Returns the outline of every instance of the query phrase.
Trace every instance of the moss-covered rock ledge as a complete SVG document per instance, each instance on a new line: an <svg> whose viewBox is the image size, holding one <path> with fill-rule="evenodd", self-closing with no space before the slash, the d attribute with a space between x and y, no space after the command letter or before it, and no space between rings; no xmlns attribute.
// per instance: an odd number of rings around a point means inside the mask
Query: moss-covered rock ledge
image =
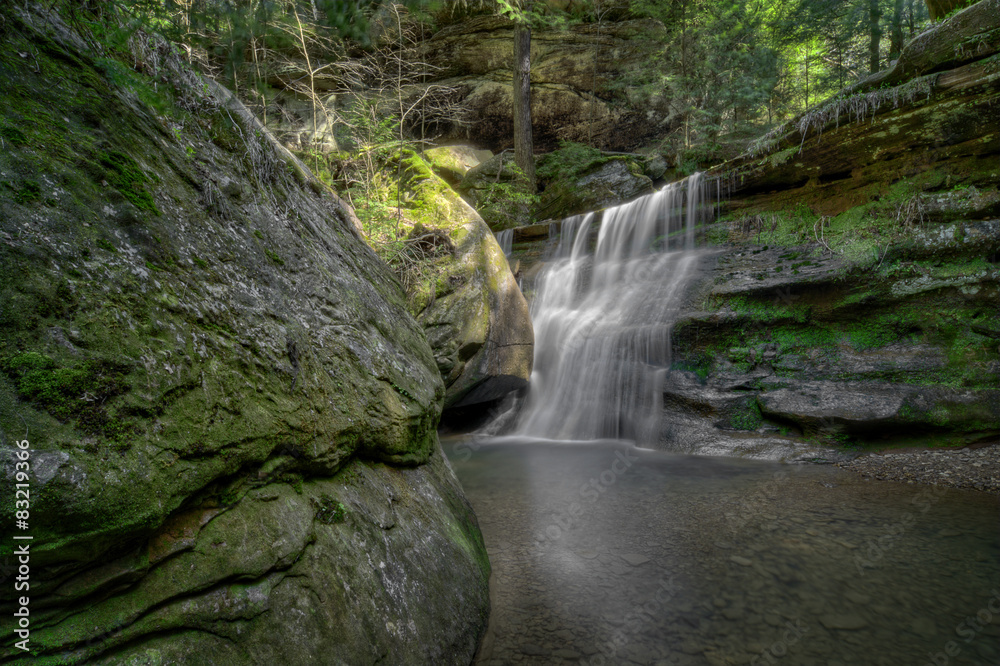
<svg viewBox="0 0 1000 666"><path fill-rule="evenodd" d="M445 390L422 329L407 311L400 285L357 234L346 206L268 136L233 98L184 68L166 44L139 34L117 44L111 34L82 37L38 4L23 10L4 4L0 24L0 417L4 487L14 483L14 437L31 439L31 652L39 664L104 663L456 663L470 660L486 620L488 564L476 521L438 447L436 429ZM0 663L24 656L5 640ZM13 495L3 495L0 511L13 516ZM0 611L9 617L13 602L6 588Z"/></svg>

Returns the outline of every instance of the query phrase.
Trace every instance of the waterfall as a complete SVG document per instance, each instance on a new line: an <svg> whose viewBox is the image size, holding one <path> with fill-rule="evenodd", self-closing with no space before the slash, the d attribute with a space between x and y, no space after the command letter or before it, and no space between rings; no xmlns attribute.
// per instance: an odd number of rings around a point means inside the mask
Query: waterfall
<svg viewBox="0 0 1000 666"><path fill-rule="evenodd" d="M513 233L513 229L506 229L495 233L496 239L505 256L509 256L512 250Z"/></svg>
<svg viewBox="0 0 1000 666"><path fill-rule="evenodd" d="M671 326L677 317L685 290L699 256L695 248L696 225L715 215L714 202L706 203L704 178L699 173L641 199L604 211L594 242L595 213L564 219L559 240L537 283L538 289L531 311L535 334L535 357L529 392L515 423L515 435L554 439L589 439L610 438L646 441L656 436L659 424L662 381L671 364Z"/></svg>

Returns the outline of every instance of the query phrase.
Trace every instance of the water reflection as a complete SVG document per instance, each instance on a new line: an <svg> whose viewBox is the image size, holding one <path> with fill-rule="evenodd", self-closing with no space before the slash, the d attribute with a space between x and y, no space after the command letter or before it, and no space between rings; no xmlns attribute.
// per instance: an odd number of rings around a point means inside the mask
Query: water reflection
<svg viewBox="0 0 1000 666"><path fill-rule="evenodd" d="M620 442L553 443L507 439L460 449L458 440L445 443L455 468L478 515L494 567L492 627L477 663L690 664L1000 664L1000 596L1000 546L997 498L978 493L866 481L835 468L688 456L639 450Z"/></svg>

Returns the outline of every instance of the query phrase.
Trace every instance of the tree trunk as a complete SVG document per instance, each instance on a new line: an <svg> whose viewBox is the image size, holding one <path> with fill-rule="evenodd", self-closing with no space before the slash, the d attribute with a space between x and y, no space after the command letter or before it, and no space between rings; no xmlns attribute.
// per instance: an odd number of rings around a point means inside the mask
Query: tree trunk
<svg viewBox="0 0 1000 666"><path fill-rule="evenodd" d="M602 50L600 42L603 15L602 11L601 0L595 0L594 5L594 10L597 21L597 38L595 42L595 46L593 58L592 77L589 108L588 146L594 147L593 138L593 134L595 119L596 90L598 71L598 60Z"/></svg>
<svg viewBox="0 0 1000 666"><path fill-rule="evenodd" d="M804 70L805 76L805 105L804 110L807 110L809 107L809 47L806 45L804 62L805 62Z"/></svg>
<svg viewBox="0 0 1000 666"><path fill-rule="evenodd" d="M880 25L881 11L878 0L869 0L869 69L872 74L880 70L880 50L881 30Z"/></svg>
<svg viewBox="0 0 1000 666"><path fill-rule="evenodd" d="M686 1L682 0L681 5L682 38L681 41L681 55L682 83L685 94L688 92L687 67L686 48L686 30L687 26L686 11ZM690 148L690 103L685 99L684 122L685 131L684 140L684 145L685 149Z"/></svg>
<svg viewBox="0 0 1000 666"><path fill-rule="evenodd" d="M903 47L903 22L904 0L895 0L891 24L891 42L889 56L889 61L898 59Z"/></svg>
<svg viewBox="0 0 1000 666"><path fill-rule="evenodd" d="M968 0L925 0L928 8L931 19L936 21L946 16L956 9L973 3Z"/></svg>
<svg viewBox="0 0 1000 666"><path fill-rule="evenodd" d="M515 26L514 39L515 63L513 93L514 119L514 140L515 162L526 177L529 192L534 193L536 189L535 167L534 163L530 95L530 51L531 31L528 23L520 23ZM529 2L525 8L526 13L531 7Z"/></svg>

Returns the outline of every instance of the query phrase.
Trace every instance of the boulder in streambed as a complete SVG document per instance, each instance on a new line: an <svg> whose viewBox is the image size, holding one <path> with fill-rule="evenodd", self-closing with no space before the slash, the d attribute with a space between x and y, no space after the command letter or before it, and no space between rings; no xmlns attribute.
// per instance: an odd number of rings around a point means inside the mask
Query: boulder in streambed
<svg viewBox="0 0 1000 666"><path fill-rule="evenodd" d="M39 664L214 663L219 664L328 663L468 663L486 626L489 566L476 520L442 454L435 433L445 389L423 331L409 313L397 280L358 235L348 208L273 139L232 95L188 69L165 43L136 33L123 62L99 52L48 8L32 4L1 9L0 81L0 312L0 474L8 488L22 472L30 485L31 653ZM17 470L14 439L30 441L30 469ZM23 653L8 642L0 650L0 661L19 659ZM0 497L0 511L14 515L13 493ZM12 545L4 543L0 555L9 562Z"/></svg>

